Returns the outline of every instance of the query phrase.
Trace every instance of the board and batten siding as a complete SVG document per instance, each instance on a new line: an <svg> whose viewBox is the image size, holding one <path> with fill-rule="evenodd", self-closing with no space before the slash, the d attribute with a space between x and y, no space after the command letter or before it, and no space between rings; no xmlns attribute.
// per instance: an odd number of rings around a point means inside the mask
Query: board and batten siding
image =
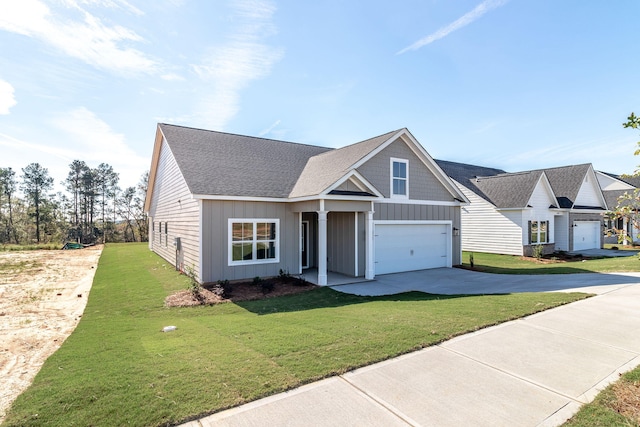
<svg viewBox="0 0 640 427"><path fill-rule="evenodd" d="M408 160L409 187L409 198L415 200L446 201L454 201L453 197L445 187L404 142L400 138L386 147L358 168L358 172L374 186L379 191L383 194L385 198L389 198L391 191L391 167L390 158L395 158Z"/></svg>
<svg viewBox="0 0 640 427"><path fill-rule="evenodd" d="M351 276L356 276L356 258L356 245L355 240L356 236L355 225L355 213L351 212L329 212L327 224L327 270Z"/></svg>
<svg viewBox="0 0 640 427"><path fill-rule="evenodd" d="M178 269L185 267L193 267L196 272L199 266L199 210L198 201L193 199L184 178L166 141L163 138L149 212L150 223L149 230L153 230L150 234L150 249L175 266L178 258ZM174 240L178 236L181 241L181 253L177 253ZM163 232L168 223L168 233ZM162 232L160 232L159 225L162 221Z"/></svg>
<svg viewBox="0 0 640 427"><path fill-rule="evenodd" d="M385 220L408 221L451 221L453 228L461 229L461 208L457 206L427 205L415 204L390 203L375 203L374 208L374 221ZM452 235L452 265L459 265L462 263L461 256L461 236L464 230L456 236Z"/></svg>
<svg viewBox="0 0 640 427"><path fill-rule="evenodd" d="M462 249L466 251L518 255L523 255L522 232L522 210L506 211L497 211L495 206L462 185L458 184L464 195L470 200L470 204L462 207L461 220Z"/></svg>
<svg viewBox="0 0 640 427"><path fill-rule="evenodd" d="M288 271L293 275L298 271L300 260L300 244L299 237L300 217L298 213L292 212L288 203L245 201L224 201L202 200L202 278L203 282L212 282L220 280L232 280L251 279L255 277L270 277L278 275L280 269ZM279 262L273 263L236 265L230 266L228 260L229 241L228 226L230 218L241 219L279 219L280 226L279 235Z"/></svg>

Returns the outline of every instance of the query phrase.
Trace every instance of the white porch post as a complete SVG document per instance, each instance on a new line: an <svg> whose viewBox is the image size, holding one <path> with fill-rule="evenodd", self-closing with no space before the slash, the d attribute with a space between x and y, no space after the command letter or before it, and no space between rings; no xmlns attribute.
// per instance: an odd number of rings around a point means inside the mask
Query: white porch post
<svg viewBox="0 0 640 427"><path fill-rule="evenodd" d="M624 231L623 241L623 245L628 245L628 236L627 238L628 232L628 219L625 217L623 217L623 227L622 227ZM633 229L632 232L633 234Z"/></svg>
<svg viewBox="0 0 640 427"><path fill-rule="evenodd" d="M299 212L299 219L298 223L299 237L298 241L299 245L298 256L298 274L302 274L303 263L302 260L303 242L304 238L303 233L303 226L302 222L303 216L302 212Z"/></svg>
<svg viewBox="0 0 640 427"><path fill-rule="evenodd" d="M366 256L365 275L365 279L369 280L373 280L375 276L375 272L373 240L374 239L373 230L374 229L373 218L374 211L372 205L372 210L367 212L366 229Z"/></svg>
<svg viewBox="0 0 640 427"><path fill-rule="evenodd" d="M327 217L328 211L321 210L317 211L318 217L318 285L323 286L327 286Z"/></svg>

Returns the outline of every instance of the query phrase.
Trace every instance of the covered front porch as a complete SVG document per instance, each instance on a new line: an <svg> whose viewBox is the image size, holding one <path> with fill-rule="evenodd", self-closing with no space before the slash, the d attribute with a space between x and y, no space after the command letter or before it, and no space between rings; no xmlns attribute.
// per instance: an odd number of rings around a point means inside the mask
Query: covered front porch
<svg viewBox="0 0 640 427"><path fill-rule="evenodd" d="M320 199L294 203L291 208L299 214L300 246L300 258L298 274L304 274L306 280L321 286L368 280L372 280L375 273L373 247L373 200L352 200Z"/></svg>

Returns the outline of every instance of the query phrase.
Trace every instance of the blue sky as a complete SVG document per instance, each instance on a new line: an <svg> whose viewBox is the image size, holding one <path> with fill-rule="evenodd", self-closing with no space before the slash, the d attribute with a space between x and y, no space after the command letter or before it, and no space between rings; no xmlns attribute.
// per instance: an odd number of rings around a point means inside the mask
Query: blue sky
<svg viewBox="0 0 640 427"><path fill-rule="evenodd" d="M603 1L565 0L417 0L383 1L173 0L0 0L0 166L19 169L34 161L43 164L58 183L66 177L69 163L78 158L93 167L105 161L121 174L121 187L134 185L149 166L157 121L331 147L339 147L406 126L433 157L514 171L591 162L597 169L617 173L632 173L640 160L632 155L640 134L620 126L630 112L640 113L639 61L636 46L640 3L636 0Z"/></svg>

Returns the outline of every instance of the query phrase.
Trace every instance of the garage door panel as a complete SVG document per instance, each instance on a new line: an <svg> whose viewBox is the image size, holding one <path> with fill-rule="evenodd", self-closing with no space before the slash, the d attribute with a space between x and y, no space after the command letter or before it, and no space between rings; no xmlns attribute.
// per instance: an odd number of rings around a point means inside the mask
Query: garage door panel
<svg viewBox="0 0 640 427"><path fill-rule="evenodd" d="M573 229L573 251L600 248L599 240L600 230L600 221L575 221Z"/></svg>
<svg viewBox="0 0 640 427"><path fill-rule="evenodd" d="M390 273L444 267L449 266L448 245L449 231L450 226L445 224L386 224L376 225L375 242L376 274L386 274Z"/></svg>

